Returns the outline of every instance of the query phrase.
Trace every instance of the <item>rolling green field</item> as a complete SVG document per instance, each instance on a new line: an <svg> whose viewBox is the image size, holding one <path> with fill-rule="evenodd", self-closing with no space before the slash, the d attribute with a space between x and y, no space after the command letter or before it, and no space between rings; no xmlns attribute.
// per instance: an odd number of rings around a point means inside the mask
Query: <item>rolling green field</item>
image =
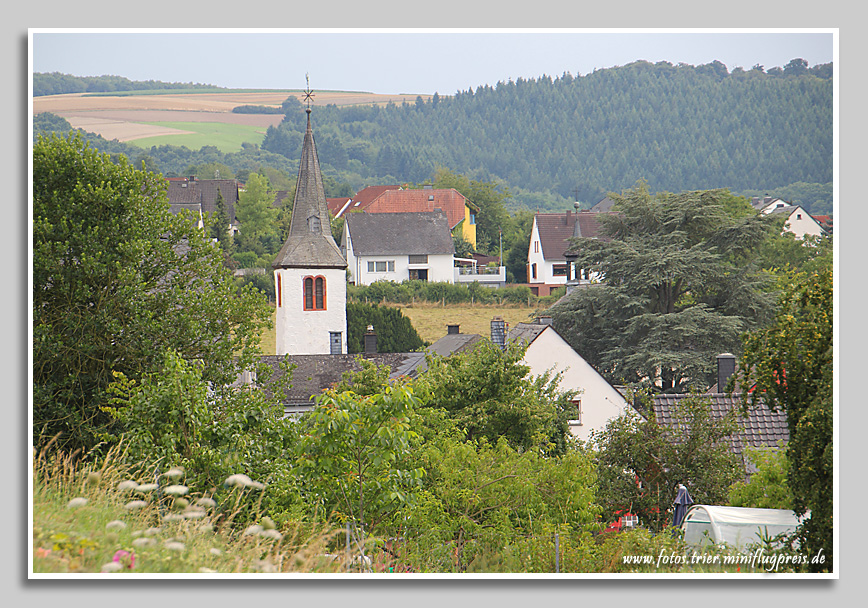
<svg viewBox="0 0 868 608"><path fill-rule="evenodd" d="M244 143L260 144L265 137L266 127L223 123L201 122L147 122L147 124L172 128L193 132L189 134L167 135L130 140L129 143L146 149L155 146L167 145L184 146L192 150L197 150L204 146L214 146L224 153L230 153L239 151Z"/></svg>

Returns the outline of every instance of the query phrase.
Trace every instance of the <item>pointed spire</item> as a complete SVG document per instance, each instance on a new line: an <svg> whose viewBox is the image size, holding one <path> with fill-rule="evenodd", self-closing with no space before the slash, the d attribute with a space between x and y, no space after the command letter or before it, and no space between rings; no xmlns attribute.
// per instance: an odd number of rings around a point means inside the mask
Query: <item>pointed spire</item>
<svg viewBox="0 0 868 608"><path fill-rule="evenodd" d="M310 108L308 107L307 127L302 147L301 157L288 239L276 257L273 267L346 267L346 263L331 233L330 220L319 162L311 125Z"/></svg>

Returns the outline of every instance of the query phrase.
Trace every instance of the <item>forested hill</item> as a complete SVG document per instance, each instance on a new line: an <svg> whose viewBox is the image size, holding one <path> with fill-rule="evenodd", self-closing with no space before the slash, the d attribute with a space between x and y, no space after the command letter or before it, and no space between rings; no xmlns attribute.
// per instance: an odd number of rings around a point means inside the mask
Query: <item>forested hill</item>
<svg viewBox="0 0 868 608"><path fill-rule="evenodd" d="M55 72L33 74L33 97L48 95L78 93L96 93L126 91L134 91L171 89L190 90L221 90L221 87L196 83L170 83L152 80L142 81L133 81L125 77L110 75L82 77Z"/></svg>
<svg viewBox="0 0 868 608"><path fill-rule="evenodd" d="M729 71L721 62L698 66L638 61L625 66L598 70L585 76L510 80L445 97L403 105L314 108L313 118L320 158L352 182L381 183L420 182L430 178L439 165L480 180L502 182L534 209L540 201L580 199L589 207L611 191L619 191L644 178L652 190L676 191L725 187L735 192L770 192L796 183L827 184L833 179L833 89L831 64L809 67L803 59L795 59L782 68ZM297 159L306 117L301 106L289 99L287 117L279 127L270 129L261 147Z"/></svg>

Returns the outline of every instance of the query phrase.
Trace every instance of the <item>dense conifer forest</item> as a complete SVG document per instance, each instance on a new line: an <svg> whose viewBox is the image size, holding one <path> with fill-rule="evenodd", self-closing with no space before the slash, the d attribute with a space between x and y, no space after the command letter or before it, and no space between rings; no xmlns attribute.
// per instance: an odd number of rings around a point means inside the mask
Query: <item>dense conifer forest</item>
<svg viewBox="0 0 868 608"><path fill-rule="evenodd" d="M357 190L366 185L390 183L419 183L431 180L437 168L445 168L477 180L496 182L509 189L508 209L563 210L579 199L588 208L611 192L619 192L644 179L653 192L725 188L745 196L771 194L801 204L813 214L832 213L833 131L832 64L809 66L804 59L794 59L783 67L728 70L720 61L698 66L640 61L587 74L511 80L423 100L384 106L320 106L313 115L319 155L325 173ZM146 152L155 165L166 174L181 174L192 165L221 161L237 171L265 164L294 174L304 129L304 107L292 96L282 105L287 117L278 127L270 127L262 144L229 156L207 148L197 151L165 145ZM129 148L133 158L143 152L122 144L97 142L98 147L115 154Z"/></svg>

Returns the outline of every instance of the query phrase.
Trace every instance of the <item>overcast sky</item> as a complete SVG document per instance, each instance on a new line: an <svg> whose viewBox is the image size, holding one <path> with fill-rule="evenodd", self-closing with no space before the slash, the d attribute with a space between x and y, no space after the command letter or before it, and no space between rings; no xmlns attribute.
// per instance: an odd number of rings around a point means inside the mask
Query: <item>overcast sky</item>
<svg viewBox="0 0 868 608"><path fill-rule="evenodd" d="M37 72L58 72L80 76L118 75L134 80L159 80L167 82L195 82L233 88L304 88L307 73L313 90L354 90L381 93L445 94L520 77L559 76L567 71L575 76L637 60L679 62L698 66L718 59L729 68L782 67L793 58L804 58L811 66L834 61L835 40L830 30L625 30L389 30L223 30L153 31L97 30L93 31L33 30L31 42L32 71Z"/></svg>

